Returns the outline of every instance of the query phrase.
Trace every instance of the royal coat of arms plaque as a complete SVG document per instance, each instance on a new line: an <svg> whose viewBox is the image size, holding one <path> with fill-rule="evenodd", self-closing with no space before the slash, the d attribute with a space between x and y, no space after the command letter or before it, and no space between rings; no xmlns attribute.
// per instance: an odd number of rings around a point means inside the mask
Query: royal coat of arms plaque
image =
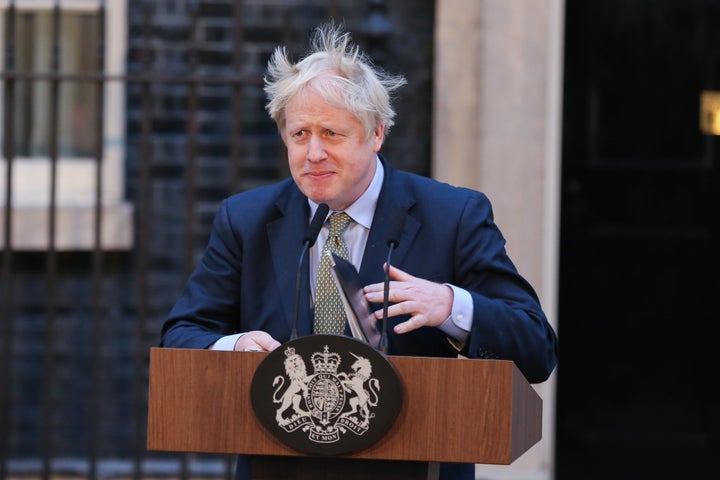
<svg viewBox="0 0 720 480"><path fill-rule="evenodd" d="M391 362L378 351L365 343L350 337L331 335L310 335L287 342L267 356L256 369L251 385L251 400L254 411L261 424L279 440L288 446L302 452L317 455L340 455L363 449L375 443L390 429L402 408L403 394L401 380Z"/></svg>

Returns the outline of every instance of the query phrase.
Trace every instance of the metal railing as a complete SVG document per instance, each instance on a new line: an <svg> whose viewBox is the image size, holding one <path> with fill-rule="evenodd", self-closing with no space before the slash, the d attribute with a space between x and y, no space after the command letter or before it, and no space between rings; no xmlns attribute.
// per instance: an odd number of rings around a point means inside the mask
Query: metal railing
<svg viewBox="0 0 720 480"><path fill-rule="evenodd" d="M248 169L241 160L248 135L244 130L244 89L262 84L262 75L249 73L242 56L246 50L245 7L242 1L227 1L233 12L229 61L219 74L200 69L199 23L203 20L202 2L190 2L185 75L157 71L153 62L155 41L153 3L128 1L134 7L143 9L142 21L133 27L142 33L131 46L127 73L121 75L105 73L106 1L98 1L99 36L93 73L64 73L60 66L62 1L55 1L52 10L51 69L41 72L18 70L16 63L16 33L18 9L11 0L4 12L4 50L0 55L0 78L3 98L2 154L5 164L5 188L0 221L3 227L0 278L0 478L33 476L48 478L67 473L92 478L111 476L141 478L147 475L231 477L234 472L232 458L191 455L159 455L145 451L147 369L149 348L157 343L162 316L173 306L153 296L168 283L156 282L158 275L172 275L172 268L160 267L153 243L163 207L156 197L158 172L153 107L159 93L171 86L182 86L185 96L184 161L177 167L184 195L182 236L185 240L175 277L180 281L194 266L205 231L198 206L202 203L203 177L199 166L203 88L219 86L229 89L228 167L225 185L214 185L225 194L241 189ZM91 85L97 97L94 162L93 247L89 252L68 252L57 249L58 197L58 110L62 100L61 85L73 82ZM49 85L47 123L49 127L48 156L50 164L47 250L29 253L13 244L13 216L23 214L13 203L16 154L15 94L21 83L44 82ZM103 150L105 86L121 81L138 102L129 106L128 120L127 189L134 206L134 246L130 252L107 252L102 245L105 160ZM292 35L293 27L287 9L277 30L283 36ZM270 169L250 181L269 181L281 173ZM109 408L120 394L124 399L121 406ZM328 1L324 11L332 13L337 7ZM73 420L62 418L68 411Z"/></svg>

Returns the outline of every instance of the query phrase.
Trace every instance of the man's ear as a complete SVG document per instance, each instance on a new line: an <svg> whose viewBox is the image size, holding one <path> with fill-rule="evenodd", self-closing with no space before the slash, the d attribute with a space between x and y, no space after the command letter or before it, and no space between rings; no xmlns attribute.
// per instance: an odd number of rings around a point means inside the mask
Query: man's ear
<svg viewBox="0 0 720 480"><path fill-rule="evenodd" d="M381 124L374 128L373 137L374 146L373 150L377 153L380 149L384 141L385 124Z"/></svg>

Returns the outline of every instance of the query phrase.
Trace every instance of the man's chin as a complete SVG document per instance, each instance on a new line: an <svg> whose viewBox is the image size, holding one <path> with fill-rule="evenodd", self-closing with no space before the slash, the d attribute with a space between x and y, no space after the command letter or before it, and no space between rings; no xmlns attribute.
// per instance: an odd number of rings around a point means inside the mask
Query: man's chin
<svg viewBox="0 0 720 480"><path fill-rule="evenodd" d="M309 198L317 204L327 203L331 210L338 210L338 204L342 202L338 201L337 195L332 195L326 190L319 191L318 189L310 189L309 191L303 192Z"/></svg>
<svg viewBox="0 0 720 480"><path fill-rule="evenodd" d="M343 191L336 185L325 187L321 187L317 185L310 185L306 184L301 186L301 190L309 199L318 204L326 203L332 211L341 211L347 208L355 200L349 200L349 191Z"/></svg>

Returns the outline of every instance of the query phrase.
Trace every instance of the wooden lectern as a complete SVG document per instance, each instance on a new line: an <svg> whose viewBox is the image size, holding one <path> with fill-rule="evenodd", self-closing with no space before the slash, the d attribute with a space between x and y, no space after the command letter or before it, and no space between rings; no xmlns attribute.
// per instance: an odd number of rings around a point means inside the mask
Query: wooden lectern
<svg viewBox="0 0 720 480"><path fill-rule="evenodd" d="M255 370L267 353L152 348L150 354L148 421L148 450L163 451L243 454L254 455L253 479L308 479L337 478L388 479L437 478L438 462L510 464L541 439L542 400L511 361L389 356L403 383L404 402L400 415L387 434L368 448L338 457L313 457L294 450L280 442L265 429L255 417L250 398L250 386Z"/></svg>

